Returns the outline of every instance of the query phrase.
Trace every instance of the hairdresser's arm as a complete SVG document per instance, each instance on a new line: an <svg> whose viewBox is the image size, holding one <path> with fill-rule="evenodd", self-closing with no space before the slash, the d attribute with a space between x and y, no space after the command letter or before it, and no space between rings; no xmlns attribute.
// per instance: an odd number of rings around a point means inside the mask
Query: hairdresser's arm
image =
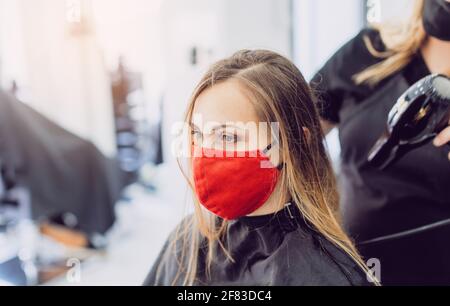
<svg viewBox="0 0 450 306"><path fill-rule="evenodd" d="M434 141L434 145L438 147L441 147L447 144L450 144L450 120L449 122L449 126L445 129L436 137ZM449 159L450 161L450 152L448 157Z"/></svg>
<svg viewBox="0 0 450 306"><path fill-rule="evenodd" d="M364 40L365 36L373 40L379 40L379 35L377 30L371 29L363 29L360 33L340 48L311 79L310 84L317 99L318 108L322 119L321 123L325 136L338 125L340 120L339 115L342 105L346 95L352 94L355 87L353 80L353 76L367 67L377 62L367 50Z"/></svg>

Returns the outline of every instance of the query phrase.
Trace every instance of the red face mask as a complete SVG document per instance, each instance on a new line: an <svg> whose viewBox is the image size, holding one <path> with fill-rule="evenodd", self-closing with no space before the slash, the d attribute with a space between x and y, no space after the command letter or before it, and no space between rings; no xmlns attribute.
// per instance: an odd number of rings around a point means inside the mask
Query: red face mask
<svg viewBox="0 0 450 306"><path fill-rule="evenodd" d="M271 163L269 158L265 154L260 151L232 152L213 150L215 149L202 149L194 146L193 167L195 190L201 204L207 209L216 215L227 220L233 220L251 214L263 205L269 198L273 192L277 183L280 171Z"/></svg>

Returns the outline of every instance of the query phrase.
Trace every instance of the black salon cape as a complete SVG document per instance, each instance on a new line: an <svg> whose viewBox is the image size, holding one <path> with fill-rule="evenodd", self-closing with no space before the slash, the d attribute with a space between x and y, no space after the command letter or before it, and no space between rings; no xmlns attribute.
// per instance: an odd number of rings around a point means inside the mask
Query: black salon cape
<svg viewBox="0 0 450 306"><path fill-rule="evenodd" d="M342 197L341 204L345 227L358 244L361 252L367 258L377 258L381 260L382 284L387 285L450 284L450 226L445 226L403 238L382 242L366 244L367 240L410 230L435 222L450 218L450 162L447 157L448 148L436 148L431 143L410 152L389 168L382 171L367 165L368 153L385 129L388 113L402 93L418 80L430 74L421 54L416 54L410 64L399 72L392 75L373 88L361 85L356 85L352 79L353 75L382 60L371 55L364 44L363 37L368 36L377 50L384 51L385 47L377 30L365 29L338 51L315 76L311 83L318 93L321 116L325 119L338 124L341 147L341 172L339 176Z"/></svg>
<svg viewBox="0 0 450 306"><path fill-rule="evenodd" d="M215 251L212 264L210 277L205 276L205 262L206 250L201 246L199 251L197 280L193 285L224 286L273 286L284 285L289 286L312 285L335 286L362 285L371 285L367 282L366 275L346 254L308 227L297 209L291 207L289 212L287 208L275 214L257 217L245 217L230 223L225 244L235 262L231 262L220 249ZM144 285L155 286L171 286L179 269L179 262L186 262L180 256L184 239L179 238L174 247L172 242L176 231L174 231L166 243L151 271L145 280ZM184 273L181 277L173 285L182 285ZM185 221L179 226L184 226L189 222Z"/></svg>
<svg viewBox="0 0 450 306"><path fill-rule="evenodd" d="M103 156L93 144L76 136L60 127L26 105L0 90L0 158L2 162L15 177L16 183L30 190L33 218L38 219L44 217L50 217L68 212L77 216L79 223L78 228L88 234L103 233L108 230L115 220L114 211L114 205L118 198L123 185L122 174L116 162Z"/></svg>

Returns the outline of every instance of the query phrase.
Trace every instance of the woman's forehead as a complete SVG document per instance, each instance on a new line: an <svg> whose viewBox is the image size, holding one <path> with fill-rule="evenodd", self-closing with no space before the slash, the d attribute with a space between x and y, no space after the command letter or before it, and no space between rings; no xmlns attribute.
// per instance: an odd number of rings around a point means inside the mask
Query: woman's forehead
<svg viewBox="0 0 450 306"><path fill-rule="evenodd" d="M195 102L193 113L192 123L198 126L199 120L203 123L208 122L216 122L220 124L229 124L235 122L257 122L259 119L255 110L254 103L239 82L235 80L229 80L217 84L203 91L198 97Z"/></svg>

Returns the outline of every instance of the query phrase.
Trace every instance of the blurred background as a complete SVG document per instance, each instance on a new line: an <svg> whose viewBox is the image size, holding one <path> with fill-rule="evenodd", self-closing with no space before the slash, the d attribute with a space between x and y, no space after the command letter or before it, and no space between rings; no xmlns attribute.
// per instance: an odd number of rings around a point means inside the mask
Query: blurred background
<svg viewBox="0 0 450 306"><path fill-rule="evenodd" d="M190 195L171 150L174 137L173 124L181 120L191 92L208 65L243 48L262 48L277 51L295 62L308 80L340 46L371 22L403 18L413 1L361 0L38 0L0 0L0 285L137 285L141 284L169 233L189 211ZM335 132L327 140L331 155L339 172L339 147Z"/></svg>

